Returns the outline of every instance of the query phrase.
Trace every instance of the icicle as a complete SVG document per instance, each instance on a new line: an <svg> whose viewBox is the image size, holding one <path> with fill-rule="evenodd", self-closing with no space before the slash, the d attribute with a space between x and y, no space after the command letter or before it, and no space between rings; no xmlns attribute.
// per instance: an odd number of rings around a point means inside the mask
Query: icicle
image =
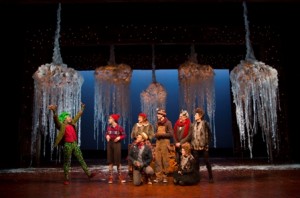
<svg viewBox="0 0 300 198"><path fill-rule="evenodd" d="M257 127L260 126L263 134L263 139L266 143L267 150L270 160L273 161L272 148L278 149L277 115L278 83L277 70L269 66L262 62L256 60L251 45L249 36L250 34L248 25L246 4L243 1L246 36L246 43L247 51L246 60L242 60L240 64L233 69L230 74L230 78L232 85L233 101L236 107L236 117L240 135L241 146L244 148L248 147L250 151L250 157L253 157L252 151L253 149L253 138L257 131Z"/></svg>
<svg viewBox="0 0 300 198"><path fill-rule="evenodd" d="M191 47L191 54L188 61L181 65L178 70L179 86L179 95L180 109L185 109L189 112L193 113L195 108L199 107L203 108L208 116L209 121L211 129L213 133L213 137L214 147L216 147L215 119L215 99L214 76L214 72L212 67L208 65L202 65L198 64L197 58L197 54L195 53L194 44Z"/></svg>
<svg viewBox="0 0 300 198"><path fill-rule="evenodd" d="M149 121L150 123L155 124L156 122L157 108L161 108L165 109L166 107L166 100L167 94L165 88L160 83L156 82L152 82L148 87L146 90L142 91L140 95L141 101L141 111L146 113Z"/></svg>
<svg viewBox="0 0 300 198"><path fill-rule="evenodd" d="M57 28L55 33L54 48L53 52L52 63L55 65L62 65L63 67L63 61L61 56L59 42L60 34L60 30L61 14L61 3L59 3L59 6L57 12ZM64 66L66 66L65 64Z"/></svg>
<svg viewBox="0 0 300 198"><path fill-rule="evenodd" d="M33 116L33 124L31 142L31 156L38 158L41 152L39 149L43 149L42 154L45 156L48 143L50 144L51 156L50 155L51 161L54 149L53 146L57 132L52 116L48 108L49 104L54 104L58 106L58 114L62 111L69 111L73 117L79 110L81 102L81 88L83 81L82 76L75 70L62 63L59 45L60 19L61 4L59 4L57 15L57 29L55 34L55 38L52 63L41 65L33 75L34 83L34 93ZM79 120L78 125L78 143L80 146L81 124ZM42 144L42 148L36 145L41 145L41 140L43 140ZM57 153L59 157L61 153Z"/></svg>
<svg viewBox="0 0 300 198"><path fill-rule="evenodd" d="M94 138L97 142L97 147L98 149L100 130L103 144L105 149L104 133L106 130L108 120L108 116L112 113L119 113L120 117L119 124L125 129L129 123L131 123L130 96L130 85L132 73L131 67L125 64L121 64L117 65L115 62L114 46L111 46L110 51L110 59L107 66L103 66L96 68L95 73L95 94L94 117Z"/></svg>
<svg viewBox="0 0 300 198"><path fill-rule="evenodd" d="M157 108L161 108L165 109L166 107L166 101L167 93L163 85L159 83L156 81L155 70L155 49L153 44L152 47L152 82L148 87L146 90L142 91L140 95L141 107L141 111L147 114L148 119L150 123L155 124L157 120Z"/></svg>

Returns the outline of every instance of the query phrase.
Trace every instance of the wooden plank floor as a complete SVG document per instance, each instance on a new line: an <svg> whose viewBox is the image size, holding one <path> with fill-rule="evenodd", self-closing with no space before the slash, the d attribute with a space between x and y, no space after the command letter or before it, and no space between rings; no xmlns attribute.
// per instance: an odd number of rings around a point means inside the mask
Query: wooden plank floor
<svg viewBox="0 0 300 198"><path fill-rule="evenodd" d="M63 184L63 173L61 167L53 167L0 170L0 198L28 197L33 198L82 197L86 198L91 197L152 197L162 197L164 198L171 197L175 198L180 197L239 197L243 198L254 197L258 198L281 197L300 197L300 164L284 164L280 165L255 163L242 163L235 161L229 162L225 160L222 161L212 160L214 179L215 183L208 183L207 172L204 166L200 167L201 176L201 180L199 184L192 186L175 186L172 181L172 176L168 177L168 184L154 183L152 185L144 184L141 186L135 186L130 182L122 184L117 182L110 184L107 183L107 172L106 165L89 164L92 171L99 172L93 179L89 180L78 165L72 165L71 174L71 182L68 186ZM124 164L122 173L126 174L126 167Z"/></svg>

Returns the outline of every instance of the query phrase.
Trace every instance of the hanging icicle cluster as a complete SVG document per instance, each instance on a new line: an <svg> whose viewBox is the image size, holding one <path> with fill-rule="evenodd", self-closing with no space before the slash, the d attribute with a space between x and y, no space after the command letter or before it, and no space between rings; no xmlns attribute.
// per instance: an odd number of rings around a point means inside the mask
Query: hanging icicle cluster
<svg viewBox="0 0 300 198"><path fill-rule="evenodd" d="M157 119L156 121L157 108L161 108L165 109L166 107L166 101L167 93L163 85L159 83L156 81L155 70L155 56L154 45L152 45L152 83L150 84L146 90L142 91L140 95L141 107L142 112L146 113L148 118L149 122L153 124L156 123Z"/></svg>
<svg viewBox="0 0 300 198"><path fill-rule="evenodd" d="M81 100L81 87L83 83L83 78L76 70L67 67L67 65L62 62L59 45L60 17L61 6L60 3L57 13L57 29L55 34L54 49L52 63L41 65L33 75L34 83L34 93L33 116L33 125L31 143L31 156L39 157L41 150L39 149L43 149L43 155L45 155L47 145L50 141L51 155L51 160L52 157L53 146L57 131L54 125L54 122L48 108L49 104L54 104L58 106L57 112L66 111L71 112L71 115L75 115L80 108ZM80 145L80 122L78 122L78 140Z"/></svg>
<svg viewBox="0 0 300 198"><path fill-rule="evenodd" d="M164 87L160 83L156 82L152 82L148 87L146 90L142 91L140 95L141 101L141 108L142 112L144 112L149 116L147 116L150 123L156 123L156 120L157 108L161 108L165 109L167 93Z"/></svg>
<svg viewBox="0 0 300 198"><path fill-rule="evenodd" d="M131 122L130 95L130 85L132 73L131 67L125 64L116 64L114 56L114 48L115 47L111 46L110 53L110 60L108 65L96 68L95 73L95 94L94 117L94 138L97 142L97 147L98 149L100 130L103 143L105 149L104 133L105 133L108 120L108 116L113 113L117 113L120 114L120 118L119 123L122 127L126 128L127 124Z"/></svg>
<svg viewBox="0 0 300 198"><path fill-rule="evenodd" d="M216 147L215 121L215 98L214 77L214 73L213 68L209 65L202 65L198 64L197 58L197 54L195 52L194 45L191 48L191 54L188 61L181 65L178 70L179 86L179 100L181 109L185 109L189 112L193 113L195 108L200 107L204 109L207 115L209 120L210 126L213 132L213 137L214 147Z"/></svg>
<svg viewBox="0 0 300 198"><path fill-rule="evenodd" d="M250 34L247 17L247 11L245 2L243 3L244 9L244 18L246 30L246 45L247 49L246 60L242 60L230 73L230 78L232 86L233 100L236 107L236 115L240 136L241 145L243 148L248 147L250 151L250 157L252 158L253 137L257 132L258 125L260 126L262 131L263 139L266 142L267 150L270 160L273 161L272 148L277 149L279 144L277 130L277 111L278 89L278 83L277 70L269 66L262 62L256 60L250 42Z"/></svg>

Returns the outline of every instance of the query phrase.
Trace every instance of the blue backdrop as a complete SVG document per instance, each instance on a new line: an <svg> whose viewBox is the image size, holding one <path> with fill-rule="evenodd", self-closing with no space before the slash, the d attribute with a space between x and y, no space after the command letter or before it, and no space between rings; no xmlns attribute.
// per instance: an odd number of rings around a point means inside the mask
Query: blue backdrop
<svg viewBox="0 0 300 198"><path fill-rule="evenodd" d="M229 70L217 69L219 70L214 70L215 74L215 83L216 105L215 119L216 125L216 148L233 148L232 133L231 108L231 95L229 75ZM86 104L86 108L81 120L81 149L86 150L104 150L103 138L101 137L98 148L94 136L94 71L80 71L84 79L84 82L82 86L82 102ZM137 121L137 115L141 112L140 93L147 88L152 81L152 70L133 70L130 88L132 113L132 122L126 130L127 137L122 146L123 149L127 149L132 125ZM178 94L179 90L178 75L178 70L157 70L155 71L157 81L164 86L167 92L166 108L170 121L174 124L178 118L179 112L179 105ZM193 118L192 113L190 113L191 121Z"/></svg>

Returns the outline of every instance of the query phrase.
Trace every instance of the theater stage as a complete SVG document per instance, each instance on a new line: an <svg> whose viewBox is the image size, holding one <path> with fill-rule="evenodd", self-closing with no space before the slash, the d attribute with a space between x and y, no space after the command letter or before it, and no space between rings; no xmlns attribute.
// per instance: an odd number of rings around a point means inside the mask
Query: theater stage
<svg viewBox="0 0 300 198"><path fill-rule="evenodd" d="M61 164L46 167L32 168L4 169L0 170L0 198L27 197L33 198L76 197L123 197L198 197L254 197L258 198L277 197L300 197L300 164L269 164L265 159L254 160L229 159L211 158L214 177L214 183L209 183L206 169L203 163L200 168L201 176L201 182L194 186L175 186L172 182L172 177L169 175L167 184L160 183L144 184L138 187L129 182L121 184L116 181L112 184L107 184L107 167L103 161L86 161L91 170L98 173L95 177L90 180L88 179L76 162L72 162L71 177L71 181L69 185L63 185L63 173ZM125 176L127 173L127 167L124 162L122 169Z"/></svg>

